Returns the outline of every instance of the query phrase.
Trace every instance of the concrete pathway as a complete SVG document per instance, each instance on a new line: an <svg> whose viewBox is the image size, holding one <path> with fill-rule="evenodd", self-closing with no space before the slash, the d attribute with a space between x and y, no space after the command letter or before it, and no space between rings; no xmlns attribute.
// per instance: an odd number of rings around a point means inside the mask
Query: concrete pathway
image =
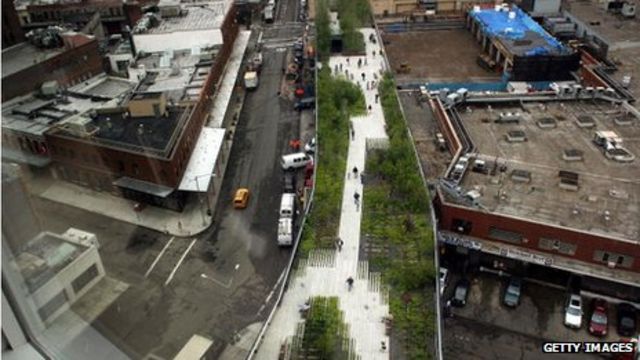
<svg viewBox="0 0 640 360"><path fill-rule="evenodd" d="M371 109L366 115L352 118L354 137L350 142L345 179L339 233L344 245L341 251L326 249L313 251L307 260L301 261L299 267L292 275L289 287L266 333L263 341L256 355L257 359L273 360L278 358L281 344L293 337L298 325L302 320L299 314L299 308L309 298L315 296L335 296L339 298L339 305L344 314L344 321L349 325L349 336L352 340L352 352L362 359L389 359L389 350L382 350L382 341L388 348L389 341L382 318L389 313L387 292L381 285L380 274L368 272L368 262L359 260L361 213L361 205L357 205L354 200L354 192L359 193L361 201L363 188L359 177L355 178L351 172L355 165L360 172L364 171L367 142L374 143L385 142L387 138L384 128L384 118L380 104L375 102L376 87L370 86L368 90L365 81L374 80L374 72L380 78L381 71L384 67L384 59L379 53L379 46L368 41L369 35L376 32L372 29L362 29L367 45L367 65L364 65L364 57L348 57L339 56L331 57L329 64L332 70L341 63L344 70L337 76L344 76L345 70L354 75L354 82L359 82L365 94L367 106L371 105ZM345 281L350 276L355 279L353 290L349 291ZM362 59L363 65L358 67L358 59ZM364 72L365 80L361 80Z"/></svg>

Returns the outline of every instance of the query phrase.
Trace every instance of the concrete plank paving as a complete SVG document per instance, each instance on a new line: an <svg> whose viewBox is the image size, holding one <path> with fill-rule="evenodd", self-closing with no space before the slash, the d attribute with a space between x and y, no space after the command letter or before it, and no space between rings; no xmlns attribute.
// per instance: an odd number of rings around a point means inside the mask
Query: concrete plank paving
<svg viewBox="0 0 640 360"><path fill-rule="evenodd" d="M343 71L337 76L344 76L345 70L354 75L353 81L361 85L367 104L372 106L365 115L351 118L355 136L350 142L347 161L339 230L339 237L345 242L341 251L324 249L313 251L307 261L301 261L299 267L292 276L290 285L268 329L256 355L256 359L277 359L282 344L293 336L299 324L302 320L299 313L300 306L312 296L334 296L339 298L339 306L344 314L344 320L349 326L349 336L353 341L354 347L353 352L362 359L389 359L389 351L382 349L382 341L388 346L389 339L385 332L383 317L389 314L386 291L380 282L380 274L372 274L368 272L368 264L358 259L360 242L361 212L361 204L355 204L354 193L359 193L361 202L363 187L360 179L351 173L354 166L361 172L365 169L365 159L368 138L386 141L384 118L381 106L376 100L377 88L373 86L367 86L365 81L372 81L375 73L379 81L385 65L384 58L380 54L379 40L376 44L366 41L366 65L358 66L358 59L364 60L364 56L331 56L329 63L332 69L337 65L342 63ZM345 281L349 276L355 279L353 288L350 292ZM376 32L372 29L361 29L365 39ZM365 73L365 80L361 78Z"/></svg>

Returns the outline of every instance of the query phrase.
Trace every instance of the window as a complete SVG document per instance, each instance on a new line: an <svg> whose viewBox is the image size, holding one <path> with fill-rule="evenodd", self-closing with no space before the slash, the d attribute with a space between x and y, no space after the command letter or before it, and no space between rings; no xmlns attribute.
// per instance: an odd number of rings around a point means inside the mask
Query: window
<svg viewBox="0 0 640 360"><path fill-rule="evenodd" d="M522 243L523 239L523 235L520 233L512 231L501 229L494 227L489 227L489 237L493 239L507 242L512 243L518 244Z"/></svg>
<svg viewBox="0 0 640 360"><path fill-rule="evenodd" d="M612 265L617 267L630 268L633 264L635 260L633 256L600 250L596 250L593 257L594 261L601 262L607 265Z"/></svg>
<svg viewBox="0 0 640 360"><path fill-rule="evenodd" d="M469 221L463 219L455 218L454 218L452 222L452 230L462 234L469 234L471 231L472 227L472 223Z"/></svg>
<svg viewBox="0 0 640 360"><path fill-rule="evenodd" d="M45 305L38 309L38 313L42 321L46 321L50 317L65 304L68 300L66 293L62 290L45 304Z"/></svg>
<svg viewBox="0 0 640 360"><path fill-rule="evenodd" d="M73 288L76 293L80 292L84 287L99 275L98 269L95 264L93 264L76 278L72 283Z"/></svg>
<svg viewBox="0 0 640 360"><path fill-rule="evenodd" d="M577 245L568 242L557 240L559 239L544 237L540 237L538 244L539 248L544 250L553 251L560 253L560 254L573 255L576 253Z"/></svg>

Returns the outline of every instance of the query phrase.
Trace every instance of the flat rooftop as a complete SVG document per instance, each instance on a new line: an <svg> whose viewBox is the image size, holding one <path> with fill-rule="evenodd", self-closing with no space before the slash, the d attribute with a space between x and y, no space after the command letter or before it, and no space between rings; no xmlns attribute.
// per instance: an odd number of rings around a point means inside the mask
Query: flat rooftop
<svg viewBox="0 0 640 360"><path fill-rule="evenodd" d="M62 236L47 232L43 232L35 238L27 243L22 252L16 256L15 261L17 265L24 277L27 285L31 292L34 292L70 264L89 248L66 240Z"/></svg>
<svg viewBox="0 0 640 360"><path fill-rule="evenodd" d="M596 131L608 130L617 133L622 140L622 145L637 157L640 153L640 119L624 114L622 108L597 100L593 101L531 102L502 105L492 104L491 110L485 105L463 105L459 110L459 115L476 147L477 158L485 160L489 170L488 174L468 169L459 185L466 191L477 190L481 195L477 201L489 211L572 228L640 243L640 159L625 163L607 159L600 148L592 141ZM561 171L570 173L569 178L577 177L578 187L577 192L559 187ZM494 122L500 113L520 113L522 121L508 124ZM526 142L509 142L506 137L508 133L526 136ZM563 160L564 154L583 158L576 161ZM620 125L613 120L622 119L631 120L628 124ZM579 119L583 125L593 121L593 127L589 128L578 126ZM528 176L530 181L522 180ZM518 176L514 179L514 170ZM548 126L543 128L539 123Z"/></svg>
<svg viewBox="0 0 640 360"><path fill-rule="evenodd" d="M113 99L123 97L134 89L137 83L129 80L116 77L108 76L105 73L100 75L96 76L67 89L69 92L107 99Z"/></svg>
<svg viewBox="0 0 640 360"><path fill-rule="evenodd" d="M611 50L618 48L625 48L629 46L640 47L640 17L637 16L632 19L624 19L621 15L611 13L605 10L603 4L600 4L595 1L585 0L569 0L567 10L576 17L581 20L593 30L601 35L610 42Z"/></svg>
<svg viewBox="0 0 640 360"><path fill-rule="evenodd" d="M40 98L34 95L27 95L27 96L16 98L2 104L2 128L18 132L27 133L36 136L41 136L48 130L55 125L63 123L74 115L105 106L115 105L115 102L106 100L95 100L85 97L68 96L48 99L44 98Z"/></svg>
<svg viewBox="0 0 640 360"><path fill-rule="evenodd" d="M225 16L232 3L232 0L220 0L203 3L196 5L182 6L182 10L187 13L183 16L169 17L163 18L158 26L149 29L146 33L151 34L170 33L180 31L187 31L211 29L217 29L221 27Z"/></svg>
<svg viewBox="0 0 640 360"><path fill-rule="evenodd" d="M90 120L86 127L93 130L90 137L80 133L69 127L58 127L52 130L51 134L67 136L121 149L136 152L143 152L149 156L153 155L165 157L169 154L177 138L187 119L187 109L182 107L171 107L167 109L168 116L164 117L125 117L123 112L99 113Z"/></svg>
<svg viewBox="0 0 640 360"><path fill-rule="evenodd" d="M62 47L51 49L41 49L27 42L22 42L24 43L17 44L2 51L2 76L3 78L11 75L54 57L64 53L66 48Z"/></svg>
<svg viewBox="0 0 640 360"><path fill-rule="evenodd" d="M514 5L511 9L487 9L471 10L469 14L480 26L483 33L501 43L513 54L519 56L554 55L563 55L570 54L571 50L565 46L551 35L523 11Z"/></svg>

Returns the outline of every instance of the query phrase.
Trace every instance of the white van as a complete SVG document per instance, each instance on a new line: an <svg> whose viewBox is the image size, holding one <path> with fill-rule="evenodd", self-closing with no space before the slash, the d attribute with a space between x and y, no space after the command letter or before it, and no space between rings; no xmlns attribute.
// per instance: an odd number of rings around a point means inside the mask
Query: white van
<svg viewBox="0 0 640 360"><path fill-rule="evenodd" d="M280 218L293 218L295 209L295 194L291 193L284 193L281 198L280 213Z"/></svg>
<svg viewBox="0 0 640 360"><path fill-rule="evenodd" d="M293 243L292 220L291 218L279 218L277 241L279 246L291 246Z"/></svg>
<svg viewBox="0 0 640 360"><path fill-rule="evenodd" d="M284 170L288 170L296 168L304 167L305 166L313 161L311 157L302 152L291 154L283 155L281 161L281 165Z"/></svg>

